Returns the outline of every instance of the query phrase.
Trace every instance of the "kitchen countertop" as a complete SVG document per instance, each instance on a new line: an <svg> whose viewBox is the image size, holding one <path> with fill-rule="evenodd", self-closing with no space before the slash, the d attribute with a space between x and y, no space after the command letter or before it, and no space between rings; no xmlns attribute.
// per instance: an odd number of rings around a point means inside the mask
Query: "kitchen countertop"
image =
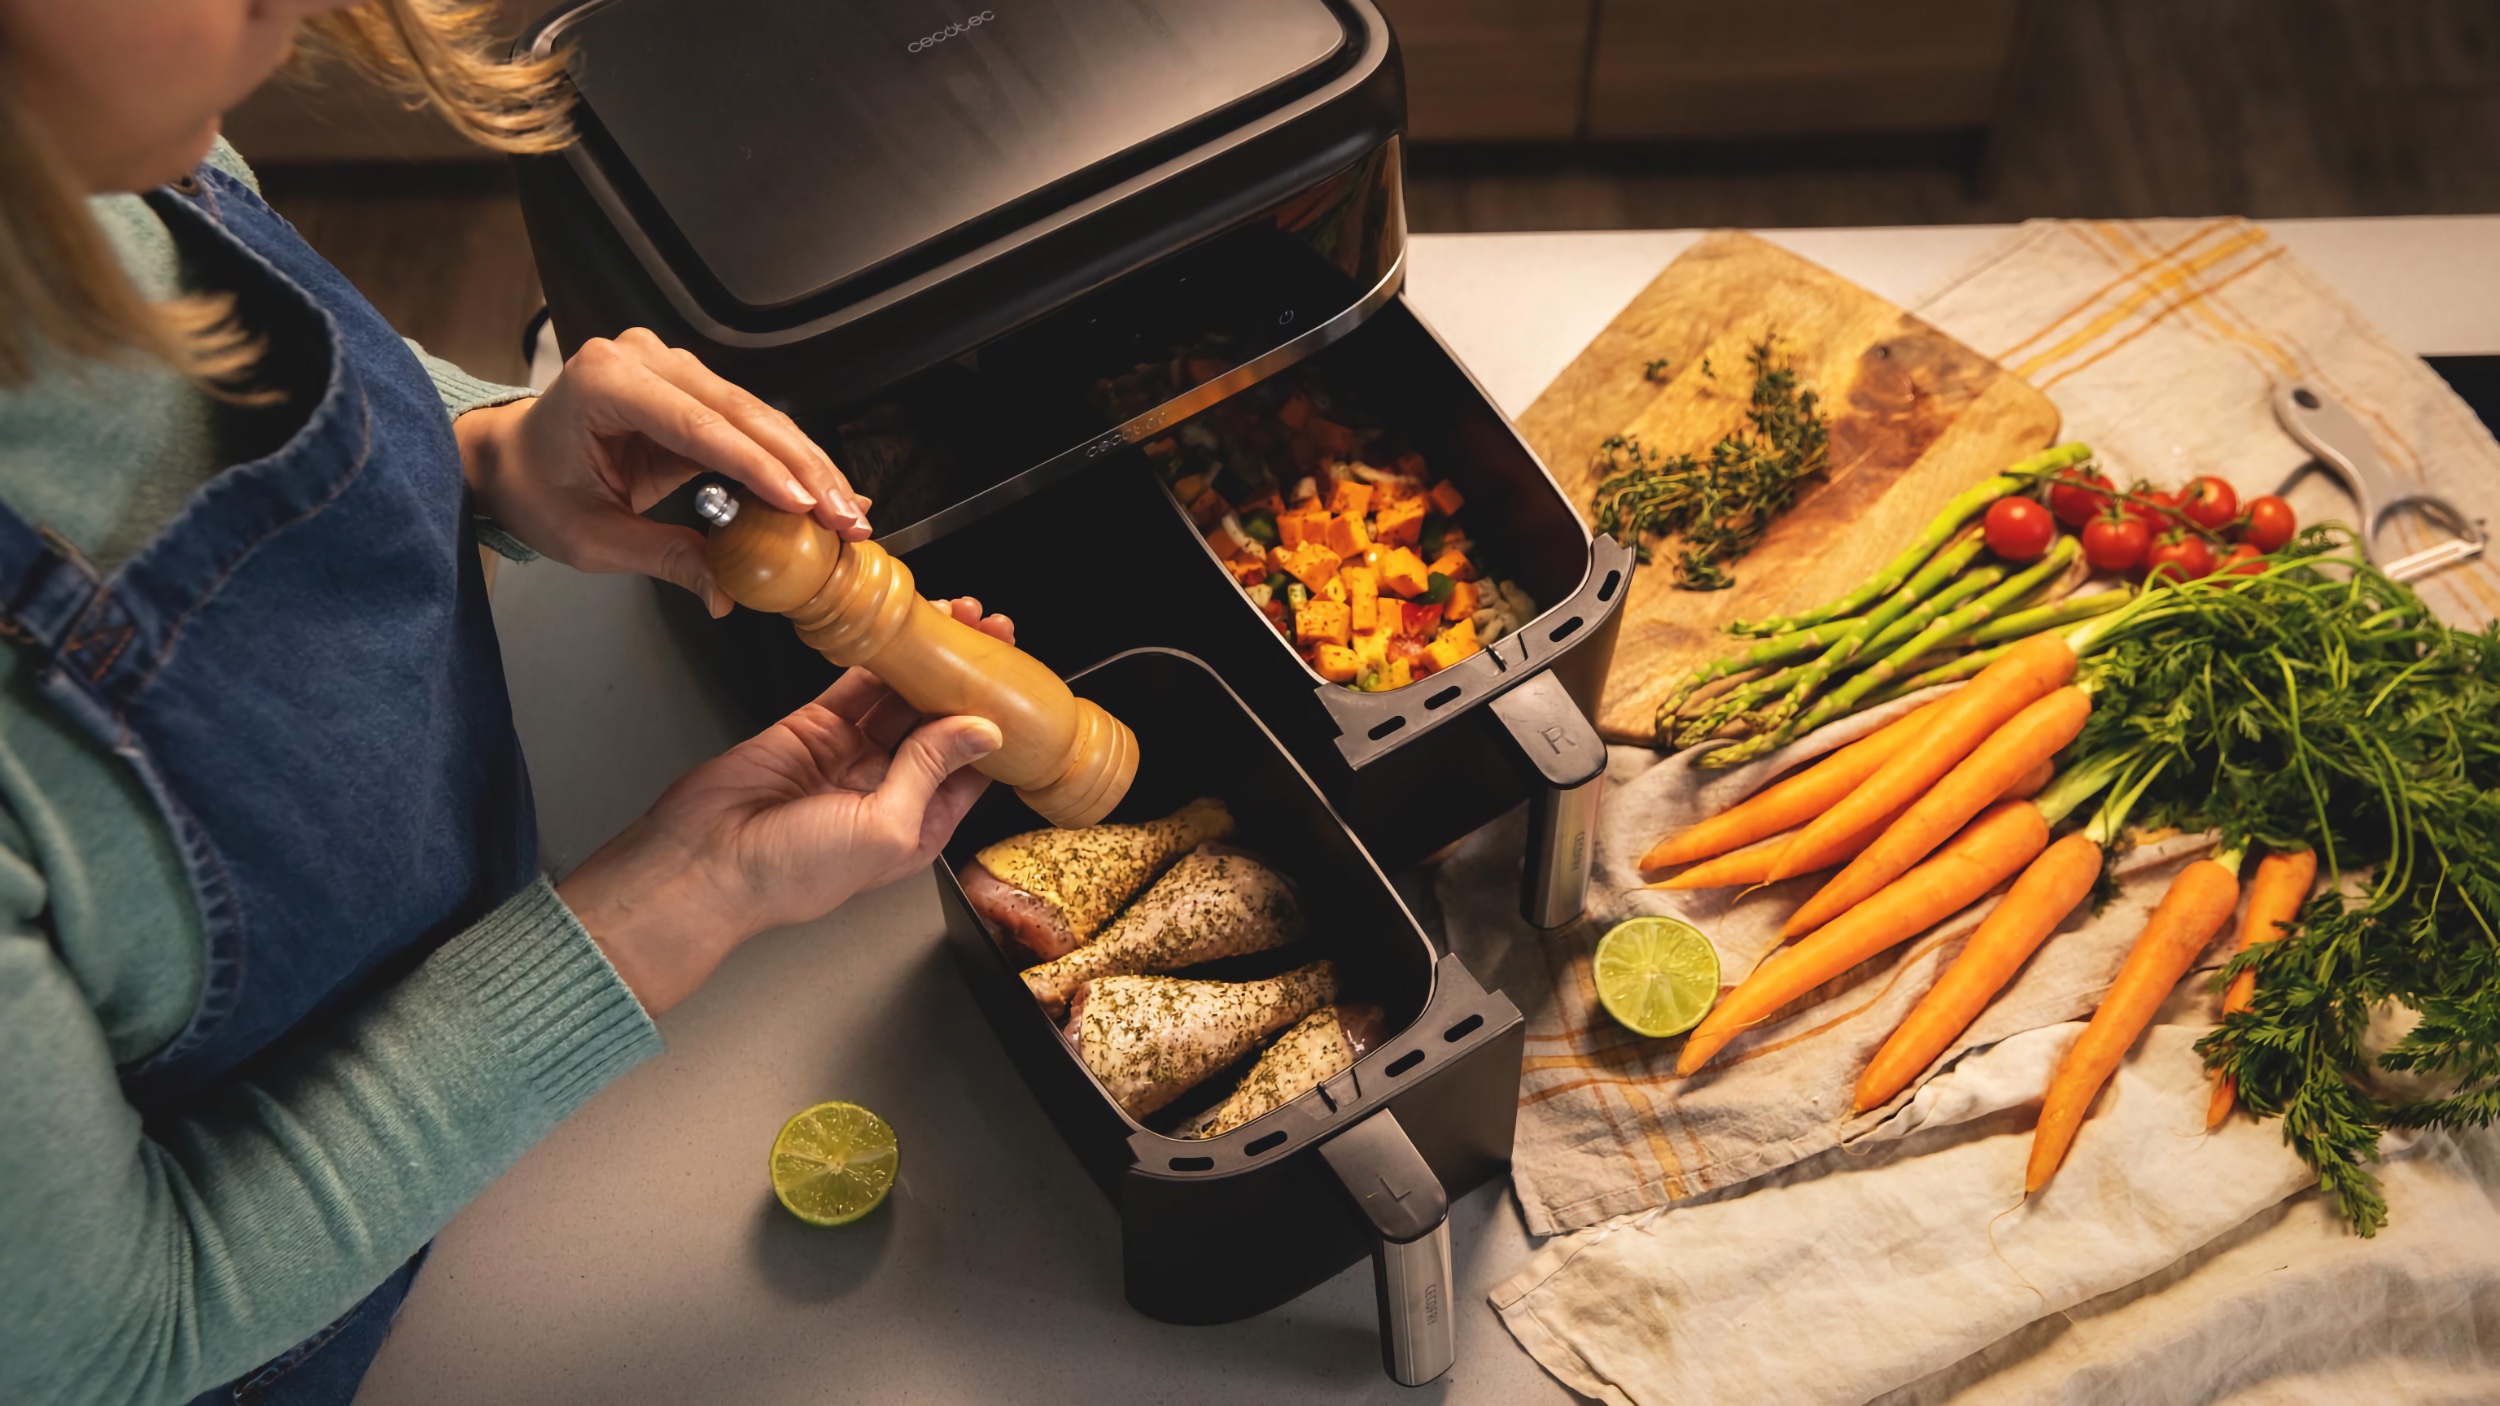
<svg viewBox="0 0 2500 1406"><path fill-rule="evenodd" d="M825 920L758 938L662 1023L669 1050L596 1097L448 1226L359 1399L366 1406L424 1403L955 1401L1422 1401L1532 1403L1576 1400L1511 1341L1483 1297L1531 1248L1505 1184L1484 1187L1452 1208L1460 1356L1449 1376L1419 1391L1395 1387L1380 1372L1370 1268L1361 1264L1282 1309L1224 1328L1178 1328L1145 1320L1121 1301L1117 1221L1008 1063L944 953L934 880L925 874L856 900ZM699 677L662 622L650 582L580 575L545 562L502 570L494 603L540 810L544 862L561 873L634 817L676 774L734 740L731 709ZM1515 414L1697 231L1416 237L1410 258L1411 297L1507 410ZM2500 353L2500 217L2270 222L2269 227L2401 345L2425 354ZM791 1111L837 1096L868 1104L896 1125L903 1144L902 1176L886 1207L851 1228L812 1230L778 1210L763 1176L770 1138ZM1766 236L1896 301L1911 302L2001 236L2003 227L1777 231Z"/></svg>

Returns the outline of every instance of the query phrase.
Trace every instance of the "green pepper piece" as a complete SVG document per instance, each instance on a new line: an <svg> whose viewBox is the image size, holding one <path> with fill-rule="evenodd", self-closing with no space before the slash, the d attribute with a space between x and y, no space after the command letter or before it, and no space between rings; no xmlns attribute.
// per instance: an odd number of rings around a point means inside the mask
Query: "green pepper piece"
<svg viewBox="0 0 2500 1406"><path fill-rule="evenodd" d="M1422 603L1439 605L1447 602L1454 590L1455 582L1450 575L1432 571L1428 576L1427 590L1418 598Z"/></svg>
<svg viewBox="0 0 2500 1406"><path fill-rule="evenodd" d="M1274 545L1279 542L1278 530L1272 515L1264 512L1253 512L1241 518L1244 531L1253 538L1265 544Z"/></svg>
<svg viewBox="0 0 2500 1406"><path fill-rule="evenodd" d="M1280 571L1271 571L1263 582L1268 586L1272 594L1284 591L1294 580L1288 574Z"/></svg>
<svg viewBox="0 0 2500 1406"><path fill-rule="evenodd" d="M1446 541L1450 523L1447 518L1438 514L1428 514L1421 526L1417 551L1427 562L1439 556Z"/></svg>
<svg viewBox="0 0 2500 1406"><path fill-rule="evenodd" d="M1284 587L1285 597L1289 608L1298 611L1309 603L1310 594L1306 586L1298 581L1292 581Z"/></svg>

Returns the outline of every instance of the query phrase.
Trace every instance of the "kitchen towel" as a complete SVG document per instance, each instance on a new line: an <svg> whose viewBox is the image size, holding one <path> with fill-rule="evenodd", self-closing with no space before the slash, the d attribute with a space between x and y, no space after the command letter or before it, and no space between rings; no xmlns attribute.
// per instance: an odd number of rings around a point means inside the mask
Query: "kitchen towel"
<svg viewBox="0 0 2500 1406"><path fill-rule="evenodd" d="M2243 497L2276 491L2311 458L2277 425L2270 397L2280 380L2313 386L2362 420L2397 479L2453 500L2468 519L2500 523L2500 444L2434 371L2386 339L2260 226L2238 218L2120 222L2032 221L1911 310L2049 393L2064 417L2064 437L2090 443L2116 480L2140 476L2167 487L2208 472L2229 480ZM2453 624L2473 627L2500 614L2500 561L2489 555L2417 583L2424 599ZM2353 504L2330 474L2310 471L2288 496L2306 522L2353 519ZM2391 518L2382 550L2412 550L2442 538L2408 511Z"/></svg>
<svg viewBox="0 0 2500 1406"><path fill-rule="evenodd" d="M2311 1176L2271 1129L2237 1117L2210 1135L2202 1130L2206 1090L2187 1025L2158 1025L2117 1073L2056 1181L2026 1202L2020 1190L2031 1138L2027 1102L2082 1027L2073 1021L2016 1035L1931 1082L1931 1092L1974 1082L1975 1095L1951 1098L1959 1120L1868 1151L1831 1150L1736 1191L1625 1218L1548 1244L1491 1296L1509 1328L1550 1371L1578 1392L1625 1406L1702 1401L1907 1402L2297 1400L2332 1386L2339 1400L2491 1400L2500 1370L2500 1213L2484 1189L2500 1150L2487 1132L2461 1142L2439 1133L2391 1150L2381 1169L2393 1216L2376 1241L2352 1237L2321 1198L2293 1196Z"/></svg>

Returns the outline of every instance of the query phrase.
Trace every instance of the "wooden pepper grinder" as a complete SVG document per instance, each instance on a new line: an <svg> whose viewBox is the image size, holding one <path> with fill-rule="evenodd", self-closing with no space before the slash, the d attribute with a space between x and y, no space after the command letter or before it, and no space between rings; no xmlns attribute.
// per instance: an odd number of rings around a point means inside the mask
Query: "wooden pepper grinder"
<svg viewBox="0 0 2500 1406"><path fill-rule="evenodd" d="M839 666L866 665L922 714L982 716L998 726L1004 745L973 765L985 774L1014 786L1031 808L1057 827L1079 828L1100 822L1128 791L1137 765L1137 745L1132 731L1093 702L1075 697L1065 683L1031 656L955 619L917 594L910 569L873 542L846 543L808 516L779 511L741 491L708 484L697 492L696 510L714 526L706 549L714 579L742 606L791 617L802 640Z"/></svg>

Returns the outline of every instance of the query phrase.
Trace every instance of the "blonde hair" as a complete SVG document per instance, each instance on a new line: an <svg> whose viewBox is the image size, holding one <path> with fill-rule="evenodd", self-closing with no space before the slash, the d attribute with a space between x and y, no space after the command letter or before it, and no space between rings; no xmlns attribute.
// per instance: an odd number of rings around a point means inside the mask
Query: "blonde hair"
<svg viewBox="0 0 2500 1406"><path fill-rule="evenodd" d="M238 320L230 296L193 294L152 303L132 284L113 248L88 211L83 184L8 93L0 89L0 387L22 385L36 373L39 347L82 359L140 354L167 363L224 396L235 397L261 351L258 339ZM324 59L334 58L406 98L412 106L429 105L454 128L483 147L510 152L547 152L569 144L571 90L564 78L564 55L504 60L493 55L494 0L366 0L356 7L307 21L292 70L300 76Z"/></svg>

